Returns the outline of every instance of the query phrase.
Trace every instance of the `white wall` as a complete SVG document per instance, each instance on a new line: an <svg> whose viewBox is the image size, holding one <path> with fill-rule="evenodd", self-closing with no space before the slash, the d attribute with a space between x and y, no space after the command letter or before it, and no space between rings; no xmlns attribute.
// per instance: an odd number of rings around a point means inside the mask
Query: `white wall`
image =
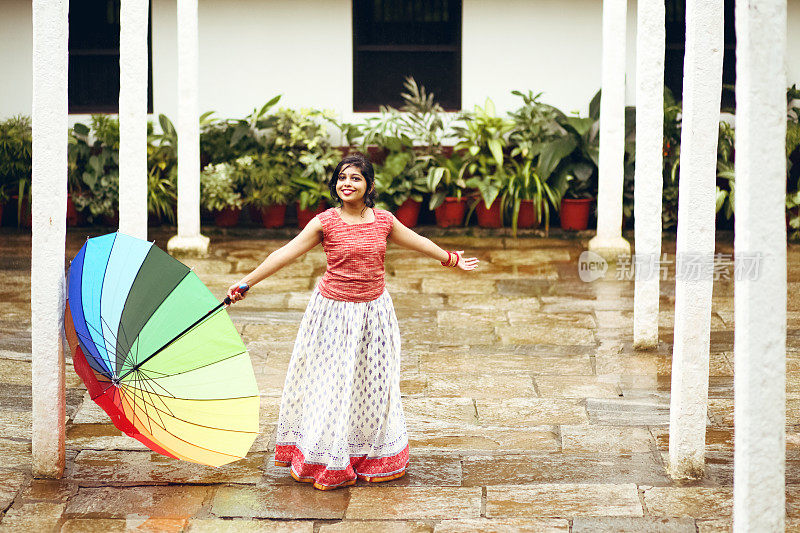
<svg viewBox="0 0 800 533"><path fill-rule="evenodd" d="M476 104L483 105L487 96L491 98L499 111L517 108L523 100L511 94L511 90L543 92L542 101L556 106L567 112L574 110L587 111L589 102L600 86L601 60L602 1L595 0L505 0L501 9L496 2L487 2L483 0L463 0L462 106L469 110Z"/></svg>
<svg viewBox="0 0 800 533"><path fill-rule="evenodd" d="M242 117L278 93L284 94L279 106L334 109L346 121L365 115L352 113L352 35L351 0L200 0L200 111L215 110L222 117ZM590 100L600 86L601 38L601 0L463 0L462 105L467 110L491 97L500 111L516 108L522 100L510 94L512 90L544 92L542 99L568 112L578 110L585 113ZM19 113L31 114L31 0L0 0L0 61L4 83L0 83L0 119ZM154 111L175 119L177 106L176 0L153 0L152 29ZM789 0L787 72L788 83L800 82L800 0ZM628 0L627 102L634 105L636 0ZM70 121L85 120L85 116L73 115Z"/></svg>
<svg viewBox="0 0 800 533"><path fill-rule="evenodd" d="M790 86L795 83L800 86L800 0L788 0L787 5L787 85Z"/></svg>
<svg viewBox="0 0 800 533"><path fill-rule="evenodd" d="M31 115L32 105L32 0L0 0L0 80L0 120L16 114L22 114Z"/></svg>
<svg viewBox="0 0 800 533"><path fill-rule="evenodd" d="M199 0L200 111L214 110L222 117L242 117L280 93L284 95L278 105L295 108L306 107L342 110L350 108L352 89L352 26L349 0L239 0L235 3L216 0ZM153 43L154 111L173 117L176 112L177 57L176 52L176 15L175 0L153 0Z"/></svg>

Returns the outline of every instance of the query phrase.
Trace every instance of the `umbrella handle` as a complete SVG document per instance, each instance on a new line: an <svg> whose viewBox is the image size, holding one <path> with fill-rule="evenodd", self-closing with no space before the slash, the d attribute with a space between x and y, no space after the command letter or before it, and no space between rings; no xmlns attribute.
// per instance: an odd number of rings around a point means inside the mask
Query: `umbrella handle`
<svg viewBox="0 0 800 533"><path fill-rule="evenodd" d="M244 283L240 284L238 288L234 291L236 293L243 294L248 291L250 287L248 284ZM231 300L227 295L223 301L224 305L231 305L232 301Z"/></svg>

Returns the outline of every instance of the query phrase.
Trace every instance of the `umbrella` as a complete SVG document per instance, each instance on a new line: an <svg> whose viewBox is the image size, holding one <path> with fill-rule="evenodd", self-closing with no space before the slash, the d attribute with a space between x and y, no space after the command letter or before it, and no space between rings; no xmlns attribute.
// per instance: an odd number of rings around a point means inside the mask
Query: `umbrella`
<svg viewBox="0 0 800 533"><path fill-rule="evenodd" d="M214 466L225 464L245 456L258 433L259 394L249 355L227 312L193 271L151 243L118 232L88 239L69 267L65 328L75 367L93 399L110 417L116 427L155 451L171 457Z"/></svg>

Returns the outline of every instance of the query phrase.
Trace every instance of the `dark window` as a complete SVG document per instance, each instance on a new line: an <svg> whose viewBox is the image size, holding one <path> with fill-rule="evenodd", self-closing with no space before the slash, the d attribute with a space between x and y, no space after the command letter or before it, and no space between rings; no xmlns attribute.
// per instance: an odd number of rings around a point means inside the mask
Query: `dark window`
<svg viewBox="0 0 800 533"><path fill-rule="evenodd" d="M666 0L666 44L665 67L665 84L678 100L682 100L683 68L685 49L686 4L685 0ZM724 51L722 83L730 88L735 84L735 35L734 12L735 0L724 0ZM723 87L722 98L722 108L728 108L734 105L734 91Z"/></svg>
<svg viewBox="0 0 800 533"><path fill-rule="evenodd" d="M82 0L78 2L71 2L69 12L69 50L68 105L70 113L117 113L118 109L120 69L119 64L120 0ZM152 113L152 66L151 23L148 27L148 113Z"/></svg>
<svg viewBox="0 0 800 533"><path fill-rule="evenodd" d="M381 105L401 106L404 77L410 76L432 93L445 110L461 110L461 32L462 0L353 0L354 74L353 111L377 111Z"/></svg>

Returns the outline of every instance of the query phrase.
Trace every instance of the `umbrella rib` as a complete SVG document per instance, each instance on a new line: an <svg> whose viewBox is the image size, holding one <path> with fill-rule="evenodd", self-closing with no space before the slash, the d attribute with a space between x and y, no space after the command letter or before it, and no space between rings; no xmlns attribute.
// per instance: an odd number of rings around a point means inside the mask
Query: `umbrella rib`
<svg viewBox="0 0 800 533"><path fill-rule="evenodd" d="M140 376L139 380L144 388L142 391L150 395L155 396L159 398L161 403L166 411L169 415L174 417L174 414L170 408L166 404L162 398L162 395L155 391L149 379L144 379L147 377L138 370L136 374ZM154 401L152 401L151 404L154 408L158 410L156 406Z"/></svg>
<svg viewBox="0 0 800 533"><path fill-rule="evenodd" d="M108 261L114 248L119 232L114 232L114 239L109 249L108 256L105 263L101 286L100 288L99 301L102 302L102 297L105 286L105 278L108 271ZM104 333L101 331L99 332L103 339L104 348L107 344ZM104 322L102 315L102 304L100 303L100 311L99 315L102 322ZM110 369L112 376L116 374L114 370ZM111 364L109 359L108 363Z"/></svg>
<svg viewBox="0 0 800 533"><path fill-rule="evenodd" d="M193 426L220 431L225 431L249 434L257 434L258 432L225 428L210 426L187 420L177 416L174 414L165 406L165 410L163 410L157 406L154 402L145 400L141 400L155 409L153 410L159 411L177 420ZM168 431L165 424L163 425L159 425L163 430ZM163 420L159 415L159 418L163 424ZM187 401L194 401L192 400L184 400Z"/></svg>
<svg viewBox="0 0 800 533"><path fill-rule="evenodd" d="M139 421L143 426L147 426L149 432L152 436L152 427L151 422L149 417L145 417L143 418L137 415L135 408L136 393L134 392L131 393L134 399L134 403L132 404L127 400L127 394L123 395L120 389L121 401L124 401L130 406L132 405L132 409L134 419ZM122 400L122 398L126 398L125 400Z"/></svg>
<svg viewBox="0 0 800 533"><path fill-rule="evenodd" d="M183 374L201 369L238 356L248 352L245 350L221 359L188 369L170 374L161 374L167 377L180 375ZM149 373L154 371L148 370Z"/></svg>
<svg viewBox="0 0 800 533"><path fill-rule="evenodd" d="M135 370L137 370L144 364L154 357L196 326L225 305L224 301L221 302L193 323L172 339L166 343L152 354L139 363L135 365L123 375L118 378L118 380L122 380L129 374Z"/></svg>
<svg viewBox="0 0 800 533"><path fill-rule="evenodd" d="M160 424L155 423L166 430L166 424L161 415L163 411L157 406L153 396L159 396L148 391L144 388L140 389L142 396L142 401L153 408ZM144 380L140 379L143 387L148 387ZM173 415L167 406L167 413L171 416ZM155 422L155 418L149 416L148 418ZM164 405L163 399L161 401L162 405Z"/></svg>

